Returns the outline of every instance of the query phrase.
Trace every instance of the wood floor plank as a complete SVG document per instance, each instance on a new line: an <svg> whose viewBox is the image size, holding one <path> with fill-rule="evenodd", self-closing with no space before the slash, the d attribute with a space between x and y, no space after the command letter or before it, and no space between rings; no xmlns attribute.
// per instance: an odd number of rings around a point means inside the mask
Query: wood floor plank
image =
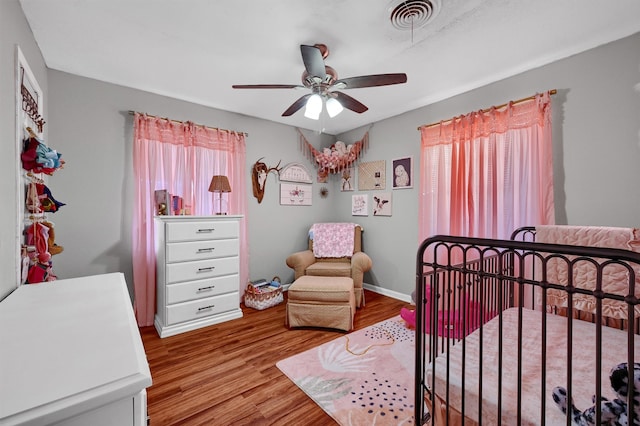
<svg viewBox="0 0 640 426"><path fill-rule="evenodd" d="M243 307L243 318L160 339L153 326L140 329L154 384L147 390L148 413L151 426L248 425L336 425L333 419L329 416L275 366L276 362L334 339L346 333L338 331L314 328L289 329L284 325L285 303L262 311ZM354 328L361 329L399 314L400 309L408 303L365 290L366 306L356 312Z"/></svg>

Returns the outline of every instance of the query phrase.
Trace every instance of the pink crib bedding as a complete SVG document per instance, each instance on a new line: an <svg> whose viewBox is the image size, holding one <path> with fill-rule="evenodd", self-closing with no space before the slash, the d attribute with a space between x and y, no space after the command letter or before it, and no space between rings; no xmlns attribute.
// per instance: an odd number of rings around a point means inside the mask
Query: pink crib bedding
<svg viewBox="0 0 640 426"><path fill-rule="evenodd" d="M632 228L589 226L550 225L548 226L536 226L536 242L547 243L577 245L606 248L613 248L640 252L640 229ZM629 288L629 274L627 270L618 264L603 269L602 290L608 293L626 296ZM587 261L576 262L573 268L573 284L578 287L593 290L598 281L594 265ZM568 282L568 266L566 262L551 258L546 268L548 281L566 286ZM607 299L603 304L603 315L609 318L626 319L627 315L626 305L622 302ZM596 313L596 300L588 295L574 294L573 307L582 311ZM566 292L551 289L547 294L547 306L568 307L568 296ZM635 296L640 298L640 268L634 266L635 278ZM541 306L540 291L536 293L536 305ZM640 305L636 307L635 315L640 317Z"/></svg>
<svg viewBox="0 0 640 426"><path fill-rule="evenodd" d="M540 423L541 409L541 368L542 316L540 312L523 308L523 320L522 425L535 425ZM567 318L547 314L547 347L545 413L546 424L563 424L567 421L552 399L551 392L556 385L566 387ZM595 362L595 325L586 321L573 320L573 396L576 406L582 410L592 405L591 396L596 393L594 368ZM518 363L517 352L518 308L511 308L503 312L502 415L502 424L516 424L517 402ZM482 418L484 424L497 424L498 384L498 316L483 326ZM461 412L462 372L462 342L458 342L447 353L436 358L435 365L436 376L435 389L439 402L443 403L445 399L447 362L450 362L449 389L450 409ZM466 337L465 394L465 415L468 420L478 421L479 356L480 328ZM602 360L602 395L610 399L616 398L609 386L609 372L612 367L626 361L627 333L613 328L603 327ZM432 368L427 368L426 383L431 384ZM640 345L637 338L634 343L636 353L640 353Z"/></svg>

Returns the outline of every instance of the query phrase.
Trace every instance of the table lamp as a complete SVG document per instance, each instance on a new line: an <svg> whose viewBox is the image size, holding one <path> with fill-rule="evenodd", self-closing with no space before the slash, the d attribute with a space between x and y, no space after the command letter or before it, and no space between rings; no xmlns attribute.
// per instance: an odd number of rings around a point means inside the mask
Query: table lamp
<svg viewBox="0 0 640 426"><path fill-rule="evenodd" d="M222 212L222 193L231 193L231 188L227 177L223 175L213 175L209 188L209 192L219 193L220 210L216 214L218 215L227 214Z"/></svg>

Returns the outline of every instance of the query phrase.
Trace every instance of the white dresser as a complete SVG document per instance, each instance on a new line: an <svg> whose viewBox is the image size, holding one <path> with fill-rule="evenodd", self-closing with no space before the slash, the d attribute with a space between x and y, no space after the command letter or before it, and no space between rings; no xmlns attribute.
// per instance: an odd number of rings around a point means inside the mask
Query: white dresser
<svg viewBox="0 0 640 426"><path fill-rule="evenodd" d="M243 216L224 216L159 216L155 218L155 236L157 269L156 280L157 309L154 324L161 338L241 317L239 286L239 222Z"/></svg>
<svg viewBox="0 0 640 426"><path fill-rule="evenodd" d="M124 277L121 273L107 274L20 286L0 303L0 425L119 426L146 426L146 388L151 385L151 376Z"/></svg>

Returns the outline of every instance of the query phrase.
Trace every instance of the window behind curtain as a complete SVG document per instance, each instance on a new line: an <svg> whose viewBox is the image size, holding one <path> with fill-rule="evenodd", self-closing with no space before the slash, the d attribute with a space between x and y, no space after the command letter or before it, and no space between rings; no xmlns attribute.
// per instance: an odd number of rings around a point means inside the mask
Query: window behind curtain
<svg viewBox="0 0 640 426"><path fill-rule="evenodd" d="M183 198L183 204L189 206L192 215L208 216L214 214L214 207L219 205L218 195L207 191L213 175L224 175L228 177L232 192L224 194L223 203L229 214L245 216L240 222L240 279L241 287L247 282L248 276L246 225L246 183L245 163L246 151L244 134L199 126L189 122L183 123L136 113L134 119L133 163L135 188L134 197L133 242L134 305L139 326L152 326L155 310L155 253L154 240L155 190L166 189L169 193ZM244 288L240 288L240 293L244 293Z"/></svg>
<svg viewBox="0 0 640 426"><path fill-rule="evenodd" d="M517 227L554 224L552 143L551 138L551 107L549 92L536 96L531 100L517 104L511 103L504 108L479 111L455 118L445 123L421 128L421 188L419 204L419 235L420 241L437 234L507 239Z"/></svg>

